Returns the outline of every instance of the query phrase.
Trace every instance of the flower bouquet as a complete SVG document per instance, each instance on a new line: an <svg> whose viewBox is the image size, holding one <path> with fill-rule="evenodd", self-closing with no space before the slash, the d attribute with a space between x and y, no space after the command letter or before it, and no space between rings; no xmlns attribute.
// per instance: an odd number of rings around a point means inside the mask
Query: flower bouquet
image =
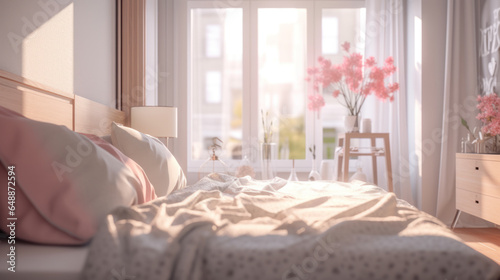
<svg viewBox="0 0 500 280"><path fill-rule="evenodd" d="M357 52L350 52L350 42L345 42L342 46L346 53L343 62L337 65L332 65L331 61L320 56L318 59L319 67L308 68L306 81L313 82L315 93L308 96L309 100L308 106L310 110L319 111L324 105L324 100L322 96L323 88L331 92L333 96L339 100L339 103L347 109L350 116L358 117L360 113L367 96L373 94L379 99L384 101L388 100L393 102L395 92L400 88L397 82L386 84L384 80L394 74L396 70L393 57L389 56L382 67L378 66L374 57L370 57L363 61L363 56Z"/></svg>

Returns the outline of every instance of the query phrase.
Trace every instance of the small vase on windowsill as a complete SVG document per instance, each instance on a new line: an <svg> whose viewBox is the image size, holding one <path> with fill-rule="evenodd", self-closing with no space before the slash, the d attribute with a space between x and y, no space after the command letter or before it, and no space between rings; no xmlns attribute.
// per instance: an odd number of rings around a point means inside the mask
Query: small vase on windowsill
<svg viewBox="0 0 500 280"><path fill-rule="evenodd" d="M295 159L293 159L292 162L292 169L288 179L288 181L299 181L298 178L298 177L295 170Z"/></svg>
<svg viewBox="0 0 500 280"><path fill-rule="evenodd" d="M344 124L345 131L346 133L353 132L359 132L360 123L361 117L360 115L347 115L346 117L345 115Z"/></svg>
<svg viewBox="0 0 500 280"><path fill-rule="evenodd" d="M277 158L277 144L275 143L261 143L261 168L262 170L261 175L261 179L264 180L269 180L274 178L276 174L275 175L273 160L274 162Z"/></svg>
<svg viewBox="0 0 500 280"><path fill-rule="evenodd" d="M317 171L316 166L316 161L317 160L313 159L312 164L312 169L309 174L308 176L308 180L311 181L316 181L321 180L321 176L319 172Z"/></svg>
<svg viewBox="0 0 500 280"><path fill-rule="evenodd" d="M314 181L321 180L321 176L319 172L317 171L316 162L316 152L315 145L313 145L313 148L309 147L309 150L312 154L312 169L309 174L308 179L310 181Z"/></svg>

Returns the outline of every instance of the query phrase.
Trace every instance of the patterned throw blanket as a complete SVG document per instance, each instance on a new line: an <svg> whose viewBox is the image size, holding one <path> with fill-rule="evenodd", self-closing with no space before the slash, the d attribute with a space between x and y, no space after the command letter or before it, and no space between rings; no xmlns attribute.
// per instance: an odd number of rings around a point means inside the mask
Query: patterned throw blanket
<svg viewBox="0 0 500 280"><path fill-rule="evenodd" d="M175 192L170 195L139 206L117 209L110 215L93 240L83 274L83 279L129 280L134 279L173 279L177 280L218 279L454 279L499 279L500 267L494 262L466 246L437 219L417 210L405 202L375 186L360 183L314 182L289 182L277 178L271 181L254 181L247 177L239 178L212 174L194 185Z"/></svg>

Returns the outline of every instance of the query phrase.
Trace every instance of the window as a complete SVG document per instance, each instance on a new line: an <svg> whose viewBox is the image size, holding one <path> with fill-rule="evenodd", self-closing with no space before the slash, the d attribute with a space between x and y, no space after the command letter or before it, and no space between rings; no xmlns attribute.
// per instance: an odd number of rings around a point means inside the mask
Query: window
<svg viewBox="0 0 500 280"><path fill-rule="evenodd" d="M322 92L327 103L318 119L307 109L307 95L312 92L312 86L305 81L308 67L314 66L317 56L322 55L337 63L342 62L343 54L339 46L343 41L348 41L361 52L364 47L364 1L240 1L234 6L215 7L211 1L188 1L187 11L188 17L187 97L188 111L188 172L196 172L201 164L208 156L208 147L215 136L225 141L219 156L231 166L236 166L243 155L247 155L258 166L258 145L263 140L262 111L273 121L273 142L279 144L279 159L275 164L278 171L289 171L291 164L290 159L295 159L298 170L308 171L312 154L307 151L309 146L316 145L317 158L333 158L338 133L342 132L345 111L328 92Z"/></svg>

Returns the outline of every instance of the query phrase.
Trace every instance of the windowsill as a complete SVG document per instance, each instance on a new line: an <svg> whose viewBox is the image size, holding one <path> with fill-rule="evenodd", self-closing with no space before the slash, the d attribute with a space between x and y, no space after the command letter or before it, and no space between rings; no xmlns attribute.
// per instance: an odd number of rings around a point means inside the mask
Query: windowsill
<svg viewBox="0 0 500 280"><path fill-rule="evenodd" d="M298 177L300 181L307 181L308 176L311 170L311 160L307 160L296 161L295 165L295 169ZM274 169L278 174L275 176L285 179L289 177L292 167L292 163L287 160L285 165L282 161L279 165L274 167ZM199 168L201 164L197 165L192 163L192 165L188 167L186 174L188 180L188 184L191 185L198 181L198 174ZM241 161L232 161L230 162L226 162L229 168L230 172L235 172ZM356 159L351 159L349 166L349 172L353 174L356 170ZM335 160L331 159L327 160L332 162L330 167L332 174L336 173L337 164ZM261 170L259 165L259 167L255 168L255 171L257 179L260 179ZM317 171L320 172L320 160L317 164ZM221 170L216 170L216 172L224 172Z"/></svg>
<svg viewBox="0 0 500 280"><path fill-rule="evenodd" d="M197 172L188 172L190 173L186 174L187 179L187 183L188 185L192 185L199 181ZM305 172L296 172L299 181L308 181L308 177L310 170L309 170ZM287 180L286 179L290 176L290 172L277 172L276 178L277 177ZM260 177L260 172L256 173L258 181Z"/></svg>

